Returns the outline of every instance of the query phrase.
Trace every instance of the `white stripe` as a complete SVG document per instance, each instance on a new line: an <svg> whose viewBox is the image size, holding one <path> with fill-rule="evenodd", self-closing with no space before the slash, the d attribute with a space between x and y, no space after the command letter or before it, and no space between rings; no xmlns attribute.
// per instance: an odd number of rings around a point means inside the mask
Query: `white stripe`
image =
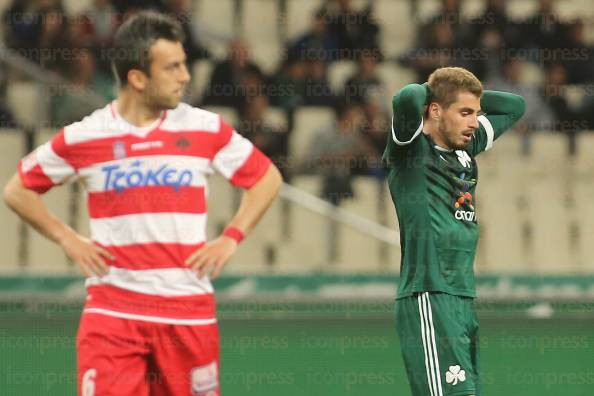
<svg viewBox="0 0 594 396"><path fill-rule="evenodd" d="M434 359L435 357L435 352L436 351L432 350L433 346L430 341L431 332L431 328L429 324L429 314L426 305L426 293L421 294L422 301L424 318L425 322L426 330L426 334L428 346L429 358L430 369L431 379L433 383L434 391L436 396L441 396L439 392L438 382L439 378L439 372L436 376L436 368Z"/></svg>
<svg viewBox="0 0 594 396"><path fill-rule="evenodd" d="M72 145L89 141L124 136L134 132L135 128L120 118L114 119L111 112L110 103L104 107L93 112L93 113L79 121L69 125L64 128L64 140L67 145Z"/></svg>
<svg viewBox="0 0 594 396"><path fill-rule="evenodd" d="M69 177L75 174L74 168L68 164L65 160L54 152L51 146L51 142L48 142L37 148L35 155L37 163L39 164L44 173L55 185L63 182Z"/></svg>
<svg viewBox="0 0 594 396"><path fill-rule="evenodd" d="M431 304L429 298L429 293L424 294L427 303L428 309L428 313L430 333L432 346L433 350L437 376L438 393L436 394L439 396L443 396L441 381L441 374L435 338L435 332L432 319L432 311Z"/></svg>
<svg viewBox="0 0 594 396"><path fill-rule="evenodd" d="M409 144L422 132L424 123L422 118L420 124L418 128L413 135L410 140L403 142L402 142L397 139L393 124L394 120L394 117L392 117L392 121L391 125L392 133L393 140L396 144L401 146Z"/></svg>
<svg viewBox="0 0 594 396"><path fill-rule="evenodd" d="M135 244L154 243L198 244L206 241L206 232L207 214L170 213L149 213L133 214L103 218L90 219L90 227L92 239L103 245L114 246L123 246Z"/></svg>
<svg viewBox="0 0 594 396"><path fill-rule="evenodd" d="M492 148L494 140L494 130L492 125L486 116L482 115L478 117L477 118L480 124L484 127L487 137L487 143L484 151L487 151Z"/></svg>
<svg viewBox="0 0 594 396"><path fill-rule="evenodd" d="M147 179L150 172L158 182L163 183L165 178L171 179L174 183L179 180L179 177L182 172L188 170L192 172L192 177L191 181L188 185L197 187L207 185L206 176L213 173L209 159L189 156L163 155L149 156L128 157L123 159L103 162L79 169L79 173L86 181L86 189L90 192L97 192L109 190L113 190L115 185L126 186L126 175L133 171L139 171L143 178L146 178L149 186L154 184L154 181ZM117 176L123 174L124 176Z"/></svg>
<svg viewBox="0 0 594 396"><path fill-rule="evenodd" d="M162 130L173 133L192 131L196 131L214 133L218 133L221 129L221 118L218 114L199 108L193 107L185 103L180 103L176 109L168 111L167 116L160 128Z"/></svg>
<svg viewBox="0 0 594 396"><path fill-rule="evenodd" d="M133 126L118 115L114 118L110 104L97 110L82 120L69 125L64 128L64 135L66 144L71 145L101 139L122 137L132 134L139 136L144 136L160 123L161 119L157 119L150 125L142 128ZM220 132L220 118L217 114L182 103L178 107L172 110L168 110L166 117L159 129L165 132L192 132L197 131L215 133ZM117 102L113 101L114 110L117 114Z"/></svg>
<svg viewBox="0 0 594 396"><path fill-rule="evenodd" d="M424 309L422 304L421 295L418 295L419 313L420 315L421 331L425 360L426 371L429 389L430 389L431 396L435 396L434 391L434 385L431 379L429 363L429 352L427 346L427 342L425 330L425 321L423 313Z"/></svg>
<svg viewBox="0 0 594 396"><path fill-rule="evenodd" d="M120 268L110 267L107 275L101 277L93 276L86 279L85 286L108 285L114 286L125 290L143 294L167 297L178 297L211 294L214 292L212 285L208 277L206 276L199 278L193 270L182 268L174 268L147 270L131 270Z"/></svg>
<svg viewBox="0 0 594 396"><path fill-rule="evenodd" d="M216 318L208 319L179 319L160 317L140 315L124 313L98 308L88 308L83 310L83 313L94 313L121 318L167 324L186 325L208 325L217 323Z"/></svg>
<svg viewBox="0 0 594 396"><path fill-rule="evenodd" d="M253 149L252 143L234 131L233 131L231 139L215 156L213 160L213 165L222 175L228 179L231 179L235 173L246 161L250 155Z"/></svg>

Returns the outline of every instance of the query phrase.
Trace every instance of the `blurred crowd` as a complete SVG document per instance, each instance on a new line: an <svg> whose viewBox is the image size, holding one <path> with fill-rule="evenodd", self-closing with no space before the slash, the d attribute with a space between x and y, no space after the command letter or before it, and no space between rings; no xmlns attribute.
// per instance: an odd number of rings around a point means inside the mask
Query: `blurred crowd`
<svg viewBox="0 0 594 396"><path fill-rule="evenodd" d="M462 0L442 0L440 10L418 27L417 39L414 48L398 57L399 64L415 69L418 81L425 81L429 73L437 67L449 65L466 67L477 75L487 88L510 91L524 95L527 102L527 112L516 129L521 133L543 130L551 130L565 133L572 139L578 131L594 129L594 95L588 88L594 80L594 48L586 39L584 21L578 16L570 20L562 19L555 10L555 6L562 6L562 2L553 0L533 0L537 6L534 14L519 18L511 18L508 0L484 0L484 10L476 18L464 18L461 13ZM567 92L575 85L583 87L584 95L572 101ZM526 70L532 71L532 76L526 76Z"/></svg>
<svg viewBox="0 0 594 396"><path fill-rule="evenodd" d="M414 47L402 54L384 54L380 44L382 27L374 13L374 0L365 1L363 7L355 7L351 0L320 0L320 7L312 14L310 28L298 37L290 37L282 52L277 70L266 74L250 54L250 47L257 44L230 37L226 59L215 59L201 33L200 19L207 17L193 14L193 0L92 0L88 8L78 16L66 15L62 0L13 0L2 16L4 44L22 56L68 81L68 87L52 95L50 109L52 124L58 126L78 120L93 110L92 105L76 99L81 92L94 91L107 102L115 97L115 86L107 55L115 30L128 16L141 9L149 8L167 13L180 21L186 34L185 46L189 64L206 59L214 64L209 82L200 95L188 94L188 101L197 106L228 106L238 113L238 130L276 161L287 180L297 173L317 173L323 176L322 196L336 204L353 195L352 176L365 175L381 180L385 175L380 159L390 127L390 98L394 93L388 91L378 72L379 65L389 62L414 70L417 82L424 82L431 71L440 66L463 66L474 72L484 83L485 87L519 93L527 98L528 110L517 131L528 136L532 131L549 130L561 132L573 137L578 131L594 129L594 92L584 88L585 94L573 101L567 94L573 86L591 87L594 72L593 48L585 39L585 23L579 19L563 20L554 12L554 0L533 0L539 6L534 14L519 20L510 17L506 0L479 0L484 3L482 12L477 17L465 18L461 12L462 0L442 0L438 12L428 18L414 20L418 22ZM305 156L292 158L290 144L295 111L305 106L322 106L336 111L335 121L328 125L320 125ZM341 89L331 88L328 71L334 63L343 61L355 62L357 67ZM265 114L272 105L286 112L287 126L268 125ZM6 125L15 121L0 100L0 116ZM7 78L0 68L0 92L4 92ZM526 70L535 72L528 79Z"/></svg>

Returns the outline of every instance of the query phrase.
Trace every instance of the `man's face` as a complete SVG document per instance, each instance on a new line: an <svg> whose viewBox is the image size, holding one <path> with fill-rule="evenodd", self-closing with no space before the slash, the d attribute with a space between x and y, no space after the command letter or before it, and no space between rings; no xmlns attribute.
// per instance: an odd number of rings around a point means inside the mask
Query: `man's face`
<svg viewBox="0 0 594 396"><path fill-rule="evenodd" d="M478 117L480 110L480 98L469 92L460 92L456 101L447 108L441 107L441 114L438 128L438 132L440 143L445 144L447 148L456 150L465 148L470 141L475 131L479 126Z"/></svg>
<svg viewBox="0 0 594 396"><path fill-rule="evenodd" d="M178 105L184 93L185 87L190 80L190 76L186 64L186 57L182 43L159 39L152 46L149 51L150 67L150 72L144 92L146 99L151 106L162 109L173 109Z"/></svg>

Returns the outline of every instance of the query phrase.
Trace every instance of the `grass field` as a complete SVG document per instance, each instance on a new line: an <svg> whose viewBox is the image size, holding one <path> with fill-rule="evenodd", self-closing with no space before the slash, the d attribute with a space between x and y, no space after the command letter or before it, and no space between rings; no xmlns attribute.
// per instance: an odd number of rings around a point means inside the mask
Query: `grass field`
<svg viewBox="0 0 594 396"><path fill-rule="evenodd" d="M391 316L384 317L368 318L235 319L223 318L220 322L222 357L222 389L224 395L285 396L310 395L331 396L354 395L410 395ZM594 319L520 319L488 316L481 319L481 351L482 395L538 395L589 396L594 394ZM75 395L75 355L74 342L78 315L0 314L0 396Z"/></svg>

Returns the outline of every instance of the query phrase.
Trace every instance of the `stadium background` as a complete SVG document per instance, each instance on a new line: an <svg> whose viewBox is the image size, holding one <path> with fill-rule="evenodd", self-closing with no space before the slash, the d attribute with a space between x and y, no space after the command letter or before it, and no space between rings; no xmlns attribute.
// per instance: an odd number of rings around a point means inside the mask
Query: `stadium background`
<svg viewBox="0 0 594 396"><path fill-rule="evenodd" d="M378 161L379 149L388 130L390 96L406 83L422 80L425 68L453 63L475 68L488 87L517 91L528 98L527 121L495 144L494 150L480 157L481 180L477 203L482 238L476 262L481 326L483 394L590 395L594 386L592 355L594 351L594 244L590 242L594 234L594 135L589 133L592 97L591 45L594 41L594 11L589 0L553 1L554 12L537 18L538 0L490 1L506 5L507 25L499 25L482 0L463 0L461 10L440 15L440 1L393 0L352 1L355 13L336 18L333 0L200 0L166 2L199 38L191 59L193 80L186 100L220 112L256 143L269 150L290 183L216 283L222 341L222 384L225 395L292 395L409 394L393 322L393 301L398 277L399 255L396 219ZM1 106L0 181L5 184L19 160L28 150L49 139L59 126L106 102L114 93L104 66L107 56L97 31L89 33L85 15L106 1L0 1L4 13L0 57ZM27 228L3 205L0 210L2 228L0 274L0 395L63 395L75 393L75 360L74 339L84 291L78 272L58 248ZM79 186L73 185L49 192L43 199L58 216L88 235L84 194ZM210 75L227 56L229 44L239 54L247 44L257 69L244 74L242 82L218 93ZM213 176L209 206L209 235L217 235L237 204L239 195ZM324 42L322 51L303 38L318 18L330 24L347 24L363 35L347 44ZM348 155L327 158L319 149L317 158L309 155L325 141L319 137L337 133L336 107L346 133L358 133L355 143L371 146L365 153L349 148ZM527 44L511 33L514 29L547 26L555 29ZM356 64L371 53L371 78L345 85L354 76L368 74ZM23 32L36 24L44 33L36 40L21 41ZM63 40L61 24L80 34L72 43ZM580 43L569 40L574 26L581 26ZM326 14L315 13L326 3L330 4ZM116 17L126 11L111 10Z"/></svg>

